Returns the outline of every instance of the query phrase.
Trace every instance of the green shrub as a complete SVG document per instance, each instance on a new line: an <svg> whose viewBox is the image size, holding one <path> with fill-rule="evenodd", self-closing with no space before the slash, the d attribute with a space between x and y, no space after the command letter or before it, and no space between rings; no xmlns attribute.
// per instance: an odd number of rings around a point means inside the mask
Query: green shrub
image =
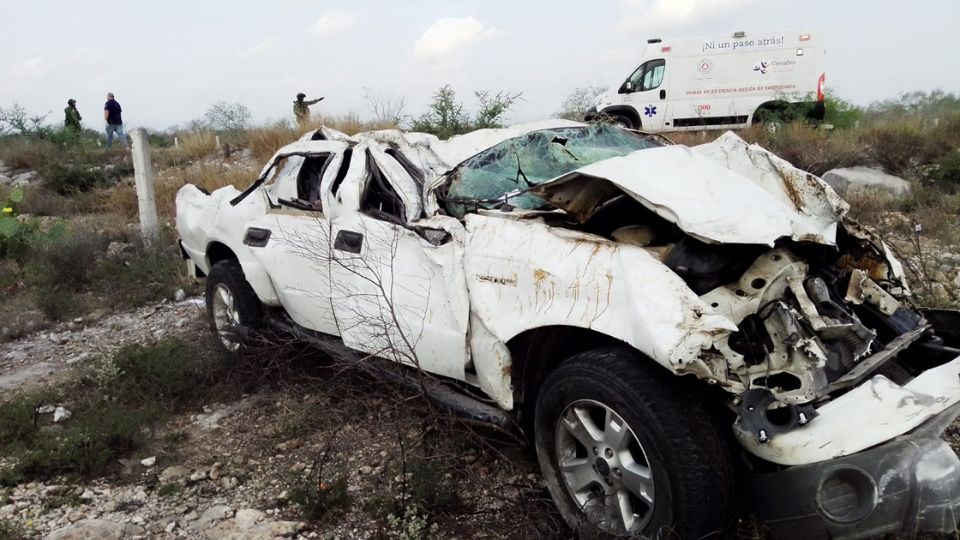
<svg viewBox="0 0 960 540"><path fill-rule="evenodd" d="M833 168L850 166L862 164L865 148L862 142L852 130L823 130L804 123L786 124L773 133L757 125L740 133L742 137L751 142L755 142L796 166L817 175L822 175Z"/></svg>
<svg viewBox="0 0 960 540"><path fill-rule="evenodd" d="M0 139L0 159L6 166L15 170L22 169L30 169L37 170L43 164L56 160L60 151L56 144L38 137L18 135L19 136L5 136Z"/></svg>
<svg viewBox="0 0 960 540"><path fill-rule="evenodd" d="M222 380L224 364L181 341L174 340L148 345L136 345L125 347L112 356L95 359L85 364L79 375L58 389L23 393L0 403L0 455L10 465L0 469L0 486L60 475L76 475L88 477L105 473L122 457L142 447L146 439L147 427L173 413L193 404L211 390L213 383ZM36 413L39 405L61 404L72 412L72 417L63 424L52 424L50 415Z"/></svg>
<svg viewBox="0 0 960 540"><path fill-rule="evenodd" d="M866 131L863 136L866 143L870 159L889 173L902 176L914 176L920 166L931 163L947 153L948 149L945 143L931 136L931 132L922 130L917 122L903 121L887 125L877 126Z"/></svg>
<svg viewBox="0 0 960 540"><path fill-rule="evenodd" d="M936 185L953 190L960 188L960 148L949 153L934 163L929 172L928 178L933 181Z"/></svg>
<svg viewBox="0 0 960 540"><path fill-rule="evenodd" d="M94 305L91 299L84 294L57 288L41 287L34 289L32 297L35 305L46 318L51 321L66 321L90 312Z"/></svg>
<svg viewBox="0 0 960 540"><path fill-rule="evenodd" d="M7 195L6 200L0 202L0 258L9 257L21 262L31 248L49 241L55 240L61 237L65 230L65 225L61 222L57 222L52 226L43 231L38 220L34 218L25 220L22 216L18 217L19 211L25 198L25 191L20 187L16 187Z"/></svg>
<svg viewBox="0 0 960 540"><path fill-rule="evenodd" d="M960 111L950 114L946 114L942 117L938 117L938 122L936 126L932 131L931 136L950 148L955 149L960 148Z"/></svg>
<svg viewBox="0 0 960 540"><path fill-rule="evenodd" d="M960 94L945 92L941 90L933 90L931 91L917 91L902 93L898 97L872 103L868 109L868 115L871 120L882 122L894 122L906 119L930 119L942 117L960 112Z"/></svg>
<svg viewBox="0 0 960 540"><path fill-rule="evenodd" d="M54 163L43 167L42 178L47 188L61 195L71 195L76 193L89 191L95 188L102 187L107 184L107 179L102 172L87 165L78 165L63 163Z"/></svg>
<svg viewBox="0 0 960 540"><path fill-rule="evenodd" d="M127 253L120 257L103 257L98 260L92 272L97 294L107 299L113 307L130 307L165 298L171 298L178 288L188 289L196 284L186 282L179 251L173 243L161 243L157 245L146 245L141 242L135 242Z"/></svg>
<svg viewBox="0 0 960 540"><path fill-rule="evenodd" d="M43 401L39 394L25 394L0 404L0 441L9 442L21 441L37 430L38 415L36 409Z"/></svg>
<svg viewBox="0 0 960 540"><path fill-rule="evenodd" d="M836 95L832 92L828 90L824 104L825 108L824 117L824 122L833 125L835 129L847 129L855 127L864 115L862 108Z"/></svg>
<svg viewBox="0 0 960 540"><path fill-rule="evenodd" d="M290 502L297 507L302 518L309 521L317 521L350 504L350 498L347 490L348 484L345 476L340 476L329 482L325 482L312 475L295 484L290 491Z"/></svg>
<svg viewBox="0 0 960 540"><path fill-rule="evenodd" d="M455 486L445 478L448 472L446 467L438 466L438 461L421 458L413 458L408 464L408 470L412 474L409 483L410 500L421 507L427 509L434 514L441 513L454 507L458 501Z"/></svg>
<svg viewBox="0 0 960 540"><path fill-rule="evenodd" d="M211 368L199 359L194 349L179 341L166 341L150 346L134 345L123 348L113 357L113 362L119 374L110 386L110 391L113 396L127 404L176 403L188 402L200 398L206 393L204 380Z"/></svg>
<svg viewBox="0 0 960 540"><path fill-rule="evenodd" d="M10 242L16 242L23 234L24 225L16 218L16 206L24 199L24 191L18 187L11 191L3 201L0 201L0 257L5 256Z"/></svg>
<svg viewBox="0 0 960 540"><path fill-rule="evenodd" d="M104 255L112 238L83 229L72 229L58 238L36 245L33 251L31 259L26 265L26 271L30 284L35 288L81 292L94 282L97 263Z"/></svg>
<svg viewBox="0 0 960 540"><path fill-rule="evenodd" d="M178 288L188 288L197 286L188 282L182 270L180 255L173 242L161 242L156 245L147 245L138 239L129 243L119 253L107 254L110 243L127 241L124 231L102 231L85 228L78 228L53 235L49 234L41 241L33 242L23 260L25 282L37 305L46 316L53 320L62 320L79 315L99 304L114 308L131 307L173 296Z"/></svg>
<svg viewBox="0 0 960 540"><path fill-rule="evenodd" d="M179 494L183 489L183 485L179 482L173 482L160 486L157 491L157 495L162 498L171 497Z"/></svg>
<svg viewBox="0 0 960 540"><path fill-rule="evenodd" d="M102 473L120 457L142 446L144 439L143 426L157 417L158 411L147 409L128 409L115 406L108 402L94 400L72 411L74 416L59 429L32 437L28 442L16 444L7 451L14 456L17 471L23 476L29 478L47 478L58 475L71 474L88 477Z"/></svg>
<svg viewBox="0 0 960 540"><path fill-rule="evenodd" d="M22 533L22 527L5 519L0 518L0 540L21 540L25 538Z"/></svg>

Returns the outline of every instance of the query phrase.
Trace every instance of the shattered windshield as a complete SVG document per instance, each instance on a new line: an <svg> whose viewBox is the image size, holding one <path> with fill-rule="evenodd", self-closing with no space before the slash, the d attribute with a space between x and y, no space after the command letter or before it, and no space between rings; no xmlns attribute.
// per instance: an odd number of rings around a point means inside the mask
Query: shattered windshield
<svg viewBox="0 0 960 540"><path fill-rule="evenodd" d="M477 208L497 208L506 203L513 207L524 209L539 209L549 204L531 193L517 193L587 165L609 158L626 155L635 151L661 145L654 140L607 124L594 124L589 126L538 130L500 143L466 160L451 174L445 198L445 208L453 215L459 218Z"/></svg>

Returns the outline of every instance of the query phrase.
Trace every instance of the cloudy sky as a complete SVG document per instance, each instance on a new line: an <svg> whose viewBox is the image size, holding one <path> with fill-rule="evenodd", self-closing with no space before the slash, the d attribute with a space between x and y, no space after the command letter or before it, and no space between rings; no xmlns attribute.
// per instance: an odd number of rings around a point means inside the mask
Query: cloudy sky
<svg viewBox="0 0 960 540"><path fill-rule="evenodd" d="M88 126L99 127L104 93L113 91L123 106L125 123L161 129L200 117L208 105L219 100L246 103L258 122L290 116L291 100L298 91L326 98L318 111L331 114L353 112L370 116L360 90L365 87L386 96L406 96L407 113L419 114L438 85L451 83L470 108L474 90L524 92L524 101L517 106L510 120L521 121L548 117L574 87L592 84L618 85L636 64L647 37L679 37L804 28L816 29L826 48L827 84L841 96L862 104L917 89L960 90L960 71L955 34L960 15L958 0L621 0L486 1L430 0L388 1L356 0L192 1L0 0L0 106L18 102L35 112L54 111L49 119L59 121L66 99L74 96Z"/></svg>

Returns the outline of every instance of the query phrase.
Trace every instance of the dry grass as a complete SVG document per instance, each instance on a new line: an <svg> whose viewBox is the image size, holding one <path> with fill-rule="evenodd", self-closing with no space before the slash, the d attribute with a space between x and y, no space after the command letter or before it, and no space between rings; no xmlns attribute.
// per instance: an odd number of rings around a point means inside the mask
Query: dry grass
<svg viewBox="0 0 960 540"><path fill-rule="evenodd" d="M337 130L350 135L366 131L398 128L395 124L364 120L356 113L351 112L340 116L334 116L314 115L303 128L282 122L269 126L247 130L243 142L252 152L255 159L262 163L272 157L279 148L297 140L304 134L324 126Z"/></svg>
<svg viewBox="0 0 960 540"><path fill-rule="evenodd" d="M215 153L217 149L216 142L216 135L211 132L198 132L185 133L180 139L179 153L187 160L194 160L209 156Z"/></svg>
<svg viewBox="0 0 960 540"><path fill-rule="evenodd" d="M251 151L255 160L259 163L265 163L279 148L296 140L301 135L287 124L278 124L273 126L251 129L246 132L246 145Z"/></svg>
<svg viewBox="0 0 960 540"><path fill-rule="evenodd" d="M157 209L160 216L171 217L175 215L175 202L176 194L185 184L190 183L212 192L224 186L231 185L241 190L253 182L259 173L259 169L255 167L247 167L224 162L200 162L186 167L167 170L157 176L155 181ZM131 219L136 219L138 214L137 194L133 185L122 184L105 191L103 199L104 210L112 211Z"/></svg>
<svg viewBox="0 0 960 540"><path fill-rule="evenodd" d="M95 190L80 192L70 196L61 195L41 185L35 184L24 188L25 195L23 200L17 207L18 213L39 216L52 216L65 217L86 214L100 210L101 206L101 194ZM5 197L0 196L0 201Z"/></svg>
<svg viewBox="0 0 960 540"><path fill-rule="evenodd" d="M40 164L55 158L61 150L53 143L46 140L24 137L5 137L0 142L0 161L4 162L6 166L15 170L36 168Z"/></svg>
<svg viewBox="0 0 960 540"><path fill-rule="evenodd" d="M781 126L777 131L772 131L758 124L735 132L747 142L758 144L802 169L820 175L833 168L863 165L868 152L867 144L860 133L852 130L823 130L807 124L797 123ZM724 131L677 132L668 137L675 142L690 146L711 142Z"/></svg>

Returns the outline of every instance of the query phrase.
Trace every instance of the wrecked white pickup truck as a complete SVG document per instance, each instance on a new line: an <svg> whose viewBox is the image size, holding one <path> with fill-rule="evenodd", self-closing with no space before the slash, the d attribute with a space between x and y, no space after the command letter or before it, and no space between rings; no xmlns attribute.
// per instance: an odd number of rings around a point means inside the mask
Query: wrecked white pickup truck
<svg viewBox="0 0 960 540"><path fill-rule="evenodd" d="M740 488L752 490L751 504L779 537L852 538L888 533L955 530L960 509L960 460L938 436L960 413L960 355L957 320L952 313L915 310L901 266L882 242L843 218L848 207L823 181L728 133L712 143L690 148L615 127L554 121L499 130L483 130L444 141L426 134L380 131L350 137L325 128L281 149L244 192L228 187L209 193L187 184L177 195L177 227L188 266L207 279L207 304L213 330L227 350L241 348L244 335L272 321L305 336L338 336L349 349L416 367L495 405L531 433L550 494L570 525L612 536L652 535L665 527L691 539L725 528Z"/></svg>

